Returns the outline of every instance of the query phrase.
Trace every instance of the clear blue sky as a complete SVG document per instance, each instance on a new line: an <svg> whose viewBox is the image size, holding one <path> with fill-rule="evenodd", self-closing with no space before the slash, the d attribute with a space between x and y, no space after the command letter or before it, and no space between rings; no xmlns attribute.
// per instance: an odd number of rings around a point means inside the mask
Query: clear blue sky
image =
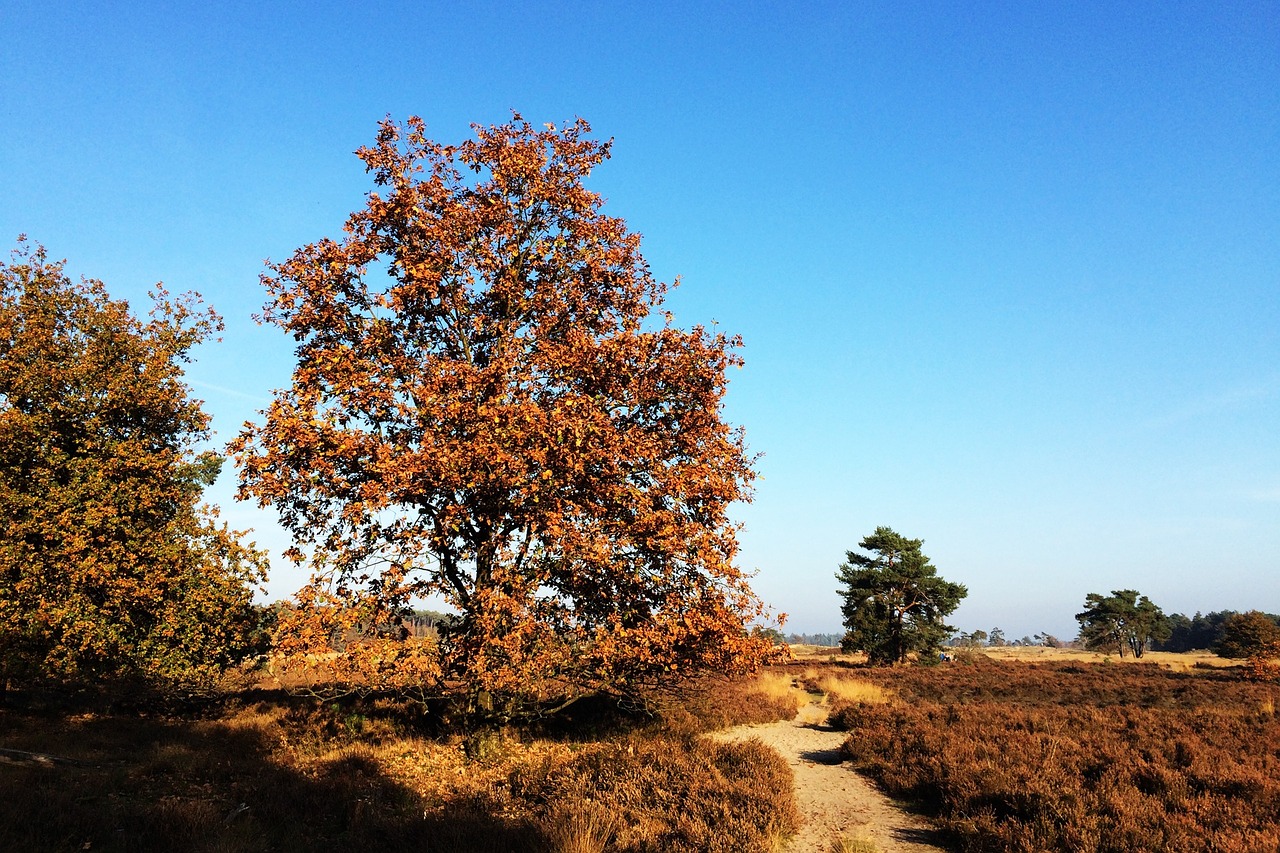
<svg viewBox="0 0 1280 853"><path fill-rule="evenodd" d="M616 147L590 184L645 238L645 254L661 279L684 278L669 304L681 325L713 321L745 338L747 366L732 376L727 413L762 456L756 502L743 508L743 566L759 569L755 588L801 632L839 629L835 567L878 524L921 539L943 576L968 584L971 595L952 620L962 627L1072 636L1085 593L1133 586L1170 611L1280 607L1280 6L1274 3L527 3L90 4L7 1L0 12L0 234L8 247L22 231L118 296L140 301L152 283L200 291L227 319L224 342L202 348L188 375L225 441L288 380L293 352L283 332L254 324L262 262L337 231L371 185L351 151L371 141L379 118L421 114L437 139L460 142L471 122L502 123L514 108L536 123L584 117ZM212 494L227 516L279 551L286 541L258 509L234 503L230 465ZM279 568L270 595L286 597L302 578Z"/></svg>

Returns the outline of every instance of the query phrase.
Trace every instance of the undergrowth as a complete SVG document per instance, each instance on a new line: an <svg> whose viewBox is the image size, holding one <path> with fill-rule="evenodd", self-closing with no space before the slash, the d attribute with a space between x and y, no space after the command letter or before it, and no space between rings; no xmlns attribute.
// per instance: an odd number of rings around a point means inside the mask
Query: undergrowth
<svg viewBox="0 0 1280 853"><path fill-rule="evenodd" d="M189 851L429 851L537 853L770 851L797 826L790 770L779 756L756 743L720 744L699 735L716 727L793 716L796 697L760 679L733 683L720 679L700 683L684 696L668 693L639 710L589 700L563 719L500 730L466 731L423 716L422 708L385 699L318 701L279 694L243 693L183 714L137 707L125 712L47 707L0 710L0 748L58 755L78 762L51 766L0 764L0 850Z"/></svg>

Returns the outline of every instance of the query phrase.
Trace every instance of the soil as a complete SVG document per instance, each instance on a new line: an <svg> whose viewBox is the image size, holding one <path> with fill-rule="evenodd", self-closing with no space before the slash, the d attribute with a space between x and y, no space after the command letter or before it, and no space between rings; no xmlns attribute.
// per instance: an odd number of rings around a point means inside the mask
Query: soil
<svg viewBox="0 0 1280 853"><path fill-rule="evenodd" d="M776 750L789 762L794 774L796 799L802 818L801 828L783 849L785 853L831 853L835 841L840 838L872 844L878 853L942 853L937 833L926 819L911 813L879 791L872 783L841 763L840 747L846 735L825 724L828 707L816 702L803 707L795 719L768 724L739 726L716 734L727 741L757 739Z"/></svg>

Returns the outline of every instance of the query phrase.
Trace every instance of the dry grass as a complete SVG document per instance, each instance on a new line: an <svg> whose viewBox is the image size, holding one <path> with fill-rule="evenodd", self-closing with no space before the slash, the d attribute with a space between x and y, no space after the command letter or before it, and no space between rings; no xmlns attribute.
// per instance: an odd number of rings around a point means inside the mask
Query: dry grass
<svg viewBox="0 0 1280 853"><path fill-rule="evenodd" d="M742 851L772 851L777 839L794 831L798 821L792 797L792 776L784 758L758 742L720 743L705 739L648 735L634 736L585 749L567 762L526 763L514 768L509 778L510 795L529 802L576 803L591 800L606 808L618 820L613 851L682 851L708 853L738 853Z"/></svg>
<svg viewBox="0 0 1280 853"><path fill-rule="evenodd" d="M828 703L834 705L847 703L860 704L883 704L889 702L893 695L892 690L872 682L829 671L821 672L810 668L805 674L804 681L826 695Z"/></svg>
<svg viewBox="0 0 1280 853"><path fill-rule="evenodd" d="M880 853L879 847L871 840L864 838L854 838L847 836L840 836L833 840L830 849L830 853Z"/></svg>
<svg viewBox="0 0 1280 853"><path fill-rule="evenodd" d="M667 697L674 724L588 711L543 731L510 731L467 737L392 702L368 700L334 703L255 693L185 716L144 713L70 713L53 710L0 710L0 747L67 756L88 764L47 769L0 766L0 850L184 851L218 853L245 851L490 851L540 853L602 851L771 851L797 824L789 769L775 753L757 746L716 744L695 734L720 719L794 714L795 699L778 679L770 677L741 684L718 681L689 698L690 709Z"/></svg>
<svg viewBox="0 0 1280 853"><path fill-rule="evenodd" d="M780 709L789 707L794 708L789 716L794 717L799 708L808 702L808 697L799 680L786 670L767 670L760 673L750 688L750 692L767 698L771 706Z"/></svg>
<svg viewBox="0 0 1280 853"><path fill-rule="evenodd" d="M1097 652L1074 649L1037 646L1000 646L979 648L978 653L994 660L1012 660L1036 662L1068 662L1142 664L1155 664L1174 671L1186 671L1203 668L1224 668L1235 666L1237 662L1222 658L1207 651L1198 651L1181 653L1148 651L1140 660L1127 656L1122 660L1114 653Z"/></svg>
<svg viewBox="0 0 1280 853"><path fill-rule="evenodd" d="M542 822L543 832L547 842L549 853L604 853L618 832L619 822L612 812L602 805L588 800L561 808Z"/></svg>
<svg viewBox="0 0 1280 853"><path fill-rule="evenodd" d="M861 652L849 654L844 654L839 646L832 647L798 644L789 645L794 660L807 664L820 663L842 663L856 665L865 664L868 656Z"/></svg>
<svg viewBox="0 0 1280 853"><path fill-rule="evenodd" d="M976 648L975 653L996 660L1015 660L1039 662L1082 662L1093 663L1156 664L1174 671L1209 668L1228 668L1239 664L1204 650L1182 653L1148 651L1140 661L1127 656L1122 661L1115 653L1095 652L1078 649L1037 646L999 646ZM845 654L837 647L826 647L796 644L789 646L796 661L807 664L835 664L849 666L860 666L866 664L866 655L861 653Z"/></svg>
<svg viewBox="0 0 1280 853"><path fill-rule="evenodd" d="M790 667L766 668L754 678L733 681L720 677L709 677L688 684L676 695L665 694L654 698L654 707L660 711L664 731L690 735L745 724L762 723L794 718L798 711L808 700L803 689L796 681Z"/></svg>

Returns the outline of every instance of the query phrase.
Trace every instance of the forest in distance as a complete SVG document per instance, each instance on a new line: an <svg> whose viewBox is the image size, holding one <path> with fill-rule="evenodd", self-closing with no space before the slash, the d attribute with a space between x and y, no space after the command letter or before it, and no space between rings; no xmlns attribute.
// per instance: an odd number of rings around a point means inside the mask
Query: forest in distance
<svg viewBox="0 0 1280 853"><path fill-rule="evenodd" d="M1239 611L1223 610L1204 613L1197 612L1190 616L1180 613L1167 614L1169 634L1167 639L1153 641L1150 648L1154 651L1175 652L1189 652L1197 650L1211 651L1219 646L1224 638L1224 624L1230 616L1238 615ZM1005 633L997 626L988 631L977 629L970 632L958 631L947 639L947 646L1033 647L1068 648L1078 645L1078 638L1062 639L1045 632L1013 639L1007 638ZM827 647L841 646L844 632L810 633L787 632L784 636L787 643ZM1280 614L1266 613L1267 618L1280 625Z"/></svg>

